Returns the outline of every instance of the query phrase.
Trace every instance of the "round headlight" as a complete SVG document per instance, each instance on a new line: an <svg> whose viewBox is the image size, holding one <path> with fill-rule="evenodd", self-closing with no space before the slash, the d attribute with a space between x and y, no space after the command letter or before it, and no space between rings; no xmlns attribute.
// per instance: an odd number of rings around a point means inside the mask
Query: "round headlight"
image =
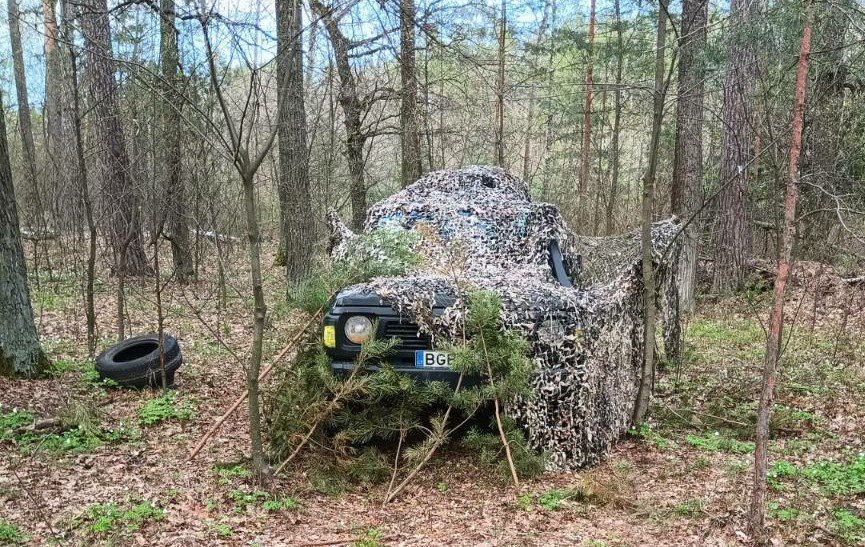
<svg viewBox="0 0 865 547"><path fill-rule="evenodd" d="M369 340L372 336L373 332L372 323L369 318L359 315L349 317L345 324L344 331L348 340L356 344L361 344Z"/></svg>

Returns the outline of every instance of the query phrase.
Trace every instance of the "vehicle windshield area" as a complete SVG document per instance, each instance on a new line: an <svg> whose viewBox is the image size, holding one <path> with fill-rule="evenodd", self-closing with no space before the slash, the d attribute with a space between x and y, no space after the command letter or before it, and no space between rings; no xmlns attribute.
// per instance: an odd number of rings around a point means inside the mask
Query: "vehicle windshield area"
<svg viewBox="0 0 865 547"><path fill-rule="evenodd" d="M458 254L470 269L497 267L502 268L545 265L549 263L549 248L551 241L566 239L559 214L555 207L548 204L531 202L526 184L511 176L490 176L492 168L474 172L468 170L457 177L452 176L439 180L432 174L372 207L369 212L365 230L392 228L417 231L429 244L420 246L421 251L434 268L444 255Z"/></svg>

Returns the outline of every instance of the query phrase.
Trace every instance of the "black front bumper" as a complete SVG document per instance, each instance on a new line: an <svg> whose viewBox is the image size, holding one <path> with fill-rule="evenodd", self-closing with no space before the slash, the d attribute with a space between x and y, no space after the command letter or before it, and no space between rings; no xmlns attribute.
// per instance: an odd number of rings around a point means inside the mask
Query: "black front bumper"
<svg viewBox="0 0 865 547"><path fill-rule="evenodd" d="M392 366L396 372L406 375L421 383L436 381L447 383L454 390L459 382L459 374L451 369L441 368L434 369L432 368L399 366ZM331 367L334 374L339 377L346 377L350 375L354 367L354 362L347 362L333 361ZM364 372L377 372L381 367L375 364L368 364L364 366ZM472 378L464 378L462 382L462 387L468 387L476 383L478 379Z"/></svg>

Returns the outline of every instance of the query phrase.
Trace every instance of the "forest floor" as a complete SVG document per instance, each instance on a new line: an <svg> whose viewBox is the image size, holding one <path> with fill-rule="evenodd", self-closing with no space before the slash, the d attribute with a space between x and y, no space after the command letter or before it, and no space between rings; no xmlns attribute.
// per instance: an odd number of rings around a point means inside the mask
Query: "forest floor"
<svg viewBox="0 0 865 547"><path fill-rule="evenodd" d="M479 468L458 446L442 452L397 501L382 507L385 485L354 485L345 490L333 488L300 468L281 475L266 490L252 484L245 467L248 444L245 409L235 413L195 460L187 461L187 452L244 389L242 361L250 342L250 302L245 292L246 272L239 266L230 272L226 308L219 311L218 285L203 280L183 288L169 283L163 296L167 330L180 340L184 357L176 391L165 397L159 392L110 389L97 383L86 355L86 326L77 279L60 273L40 277L32 292L40 335L55 365L51 378L39 380L0 380L0 544L125 545L580 545L733 545L749 543L744 525L752 471L752 434L765 340L763 329L770 293L758 284L744 296L702 302L686 328L686 358L680 366L667 366L658 379L650 425L621 441L601 466L576 472L547 473L525 483L518 493L493 470ZM770 531L775 545L856 545L865 542L865 332L862 326L865 290L824 278L823 269L800 276L788 308L796 320L785 347L771 442ZM266 336L266 357L277 355L301 319L284 304L279 268L268 268L269 321ZM129 284L127 333L153 331L157 322L151 281ZM114 280L106 276L96 287L101 349L116 337ZM18 429L35 419L63 416L79 425L76 430L23 433Z"/></svg>

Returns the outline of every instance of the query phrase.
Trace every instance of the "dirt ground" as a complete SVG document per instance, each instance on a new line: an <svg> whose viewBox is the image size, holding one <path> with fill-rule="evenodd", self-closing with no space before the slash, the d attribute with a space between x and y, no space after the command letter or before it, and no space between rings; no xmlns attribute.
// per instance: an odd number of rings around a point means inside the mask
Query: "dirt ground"
<svg viewBox="0 0 865 547"><path fill-rule="evenodd" d="M253 485L244 469L248 448L245 408L235 413L195 460L189 461L186 453L243 390L243 361L249 342L249 300L244 295L245 272L240 267L229 272L227 308L218 312L219 285L203 280L183 288L168 284L164 298L167 330L179 339L185 359L167 417L147 426L158 392L108 389L93 382L86 354L86 327L77 280L58 272L53 280L41 277L33 295L41 336L58 369L51 378L38 380L0 379L0 423L9 426L0 436L0 543L83 545L551 545L740 545L750 541L744 526L752 464L748 433L757 393L764 340L760 325L769 295L757 287L744 298L702 303L687 327L687 358L681 366L668 366L659 378L651 425L620 442L602 465L573 473L547 473L522 485L519 493L457 447L444 451L394 503L381 506L386 485L356 486L346 492L325 494L300 463L263 488ZM861 545L865 539L865 357L859 305L844 311L855 299L830 283L822 293L803 277L789 307L797 322L785 353L776 436L772 443L773 467L769 524L775 545ZM75 432L17 435L14 420L51 418L84 407L96 410L97 440ZM282 291L277 268L271 268L268 284L270 315L266 346L268 358L278 353L301 319L280 302ZM151 281L130 284L127 333L152 331L156 324ZM116 335L114 281L106 277L98 286L100 348L108 346Z"/></svg>

